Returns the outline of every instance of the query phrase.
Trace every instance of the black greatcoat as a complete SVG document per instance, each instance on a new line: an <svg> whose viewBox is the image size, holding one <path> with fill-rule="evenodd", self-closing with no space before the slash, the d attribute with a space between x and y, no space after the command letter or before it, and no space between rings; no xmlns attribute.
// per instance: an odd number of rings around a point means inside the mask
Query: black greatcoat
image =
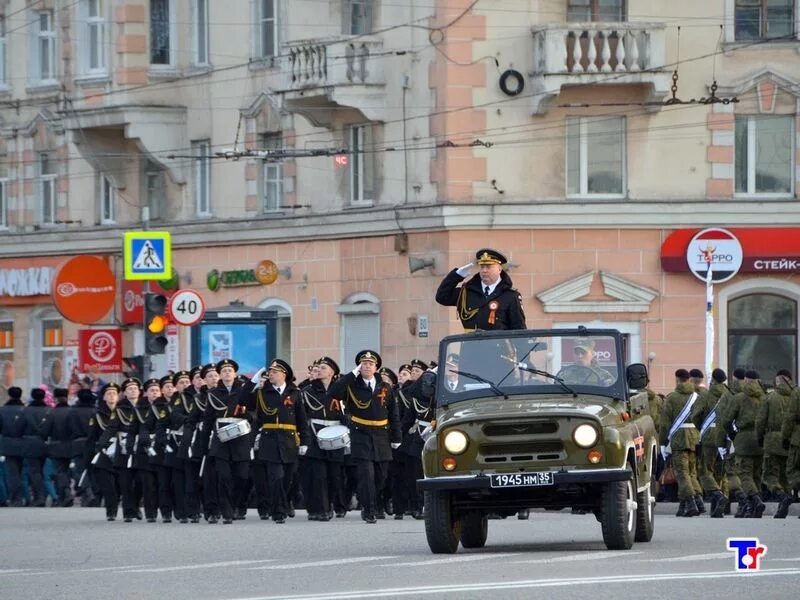
<svg viewBox="0 0 800 600"><path fill-rule="evenodd" d="M118 403L112 417L107 423L107 427L100 441L101 448L107 447L109 439L117 438L117 450L112 462L114 467L121 469L127 468L129 456L132 454L136 436L140 428L133 406L128 399L122 399Z"/></svg>
<svg viewBox="0 0 800 600"><path fill-rule="evenodd" d="M301 389L306 413L309 421L310 435L306 457L325 461L340 463L344 463L344 449L334 450L323 450L319 447L316 435L323 428L328 425L312 422L315 420L341 423L342 414L338 407L331 407L328 397L328 393L321 381L314 380Z"/></svg>
<svg viewBox="0 0 800 600"><path fill-rule="evenodd" d="M137 435L129 439L129 449L133 456L132 468L156 472L156 467L149 462L151 458L148 454L148 449L153 446L153 439L155 431L156 419L151 407L150 403L146 398L142 397L133 409L135 419L138 423Z"/></svg>
<svg viewBox="0 0 800 600"><path fill-rule="evenodd" d="M94 467L108 471L113 471L114 465L111 460L102 450L106 449L111 441L119 430L119 420L117 416L116 411L112 411L102 400L94 415L89 419L88 423L89 429L87 443L87 447L92 455L90 461L97 457L93 465ZM122 454L119 446L117 449L117 455ZM128 457L124 457L126 461Z"/></svg>
<svg viewBox="0 0 800 600"><path fill-rule="evenodd" d="M168 429L171 418L171 405L169 400L161 395L152 405L151 409L154 428L153 447L156 452L156 456L150 456L149 459L150 464L158 466L172 466L172 462L176 454L177 446L173 437L169 435Z"/></svg>
<svg viewBox="0 0 800 600"><path fill-rule="evenodd" d="M0 407L0 456L17 457L22 457L24 445L23 438L26 422L23 412L24 408L22 402L18 400L9 400L6 404Z"/></svg>
<svg viewBox="0 0 800 600"><path fill-rule="evenodd" d="M178 443L176 458L183 460L189 460L189 449L196 424L195 422L189 423L189 417L195 406L194 396L186 391L182 393L176 393L173 397L168 430L177 435L176 440Z"/></svg>
<svg viewBox="0 0 800 600"><path fill-rule="evenodd" d="M403 442L399 450L406 455L419 459L422 453L424 442L420 434L424 426L417 426L417 421L431 422L434 417L434 411L431 405L431 399L424 397L421 391L421 380L418 379L405 389L404 393L410 402L410 408L406 410L401 421L401 429L403 437Z"/></svg>
<svg viewBox="0 0 800 600"><path fill-rule="evenodd" d="M220 442L216 434L216 419L221 418L234 417L238 405L247 405L247 397L255 386L250 382L243 383L237 378L229 391L220 380L218 386L207 392L208 403L205 410L203 422L204 428L211 432L212 438L208 456L231 462L251 461L253 435L247 435L239 437L224 443ZM247 415L235 415L240 418Z"/></svg>
<svg viewBox="0 0 800 600"><path fill-rule="evenodd" d="M340 405L344 414L343 421L350 427L351 437L351 459L378 462L388 462L392 460L391 443L401 443L400 423L391 385L384 383L377 375L375 391L371 391L360 375L356 376L349 372L332 384L329 390L332 406ZM369 425L358 422L360 420L379 422L387 421L386 425Z"/></svg>
<svg viewBox="0 0 800 600"><path fill-rule="evenodd" d="M485 296L480 276L476 274L459 288L458 284L465 280L453 269L441 282L436 294L436 301L442 306L456 306L459 319L465 329L496 330L511 330L526 329L526 321L520 293L513 288L511 279L505 271L501 271L500 281L490 296ZM492 307L494 302L497 306L493 311Z"/></svg>
<svg viewBox="0 0 800 600"><path fill-rule="evenodd" d="M305 409L302 400L300 390L292 383L287 383L281 395L269 382L265 382L264 387L254 390L245 401L247 409L255 413L255 425L258 448L255 453L256 460L273 463L292 464L297 462L297 451L298 445L295 433L299 436L300 445L309 445L309 432ZM278 425L286 425L287 429L279 428Z"/></svg>
<svg viewBox="0 0 800 600"><path fill-rule="evenodd" d="M206 386L203 386L200 391L193 397L194 403L186 420L184 431L191 430L191 435L189 438L189 447L186 452L191 460L199 462L208 453L211 429L205 422L205 415L208 405L208 390Z"/></svg>
<svg viewBox="0 0 800 600"><path fill-rule="evenodd" d="M70 427L70 407L65 403L58 403L47 415L45 423L42 426L42 435L47 438L47 448L48 456L52 458L72 458L72 437Z"/></svg>
<svg viewBox="0 0 800 600"><path fill-rule="evenodd" d="M96 411L96 409L93 403L79 400L77 404L70 408L69 415L69 426L71 434L72 444L72 457L79 457L83 456L88 462L94 456L93 447L89 447L88 443L88 439L92 426L90 422Z"/></svg>
<svg viewBox="0 0 800 600"><path fill-rule="evenodd" d="M24 458L47 458L47 451L45 441L45 436L43 429L47 421L47 416L49 409L46 405L43 400L39 401L34 400L24 409L25 425L23 451Z"/></svg>

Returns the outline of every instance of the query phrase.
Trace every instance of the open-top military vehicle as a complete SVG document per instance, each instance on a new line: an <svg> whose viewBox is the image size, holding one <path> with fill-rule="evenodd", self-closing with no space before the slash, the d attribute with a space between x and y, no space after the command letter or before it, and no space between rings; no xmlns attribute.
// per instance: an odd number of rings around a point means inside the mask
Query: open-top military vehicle
<svg viewBox="0 0 800 600"><path fill-rule="evenodd" d="M460 543L465 549L485 546L490 512L507 517L527 508L561 509L571 507L578 512L592 512L600 523L604 542L609 549L629 549L634 541L647 542L652 538L654 525L654 485L658 442L654 423L649 413L646 391L647 371L643 364L624 365L624 337L617 331L581 328L565 330L483 331L447 337L440 342L434 434L426 440L423 456L425 478L417 482L425 497L425 524L428 543L433 553L454 553Z"/></svg>

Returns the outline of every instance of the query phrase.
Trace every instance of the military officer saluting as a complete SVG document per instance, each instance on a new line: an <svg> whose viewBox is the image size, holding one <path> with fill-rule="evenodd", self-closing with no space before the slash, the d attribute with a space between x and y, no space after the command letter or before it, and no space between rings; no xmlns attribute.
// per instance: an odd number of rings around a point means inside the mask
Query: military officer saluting
<svg viewBox="0 0 800 600"><path fill-rule="evenodd" d="M525 329L526 325L521 296L514 288L510 277L501 267L508 262L504 255L495 250L485 248L476 252L476 261L480 269L479 273L465 281L474 263L470 263L452 271L442 280L436 294L436 301L443 306L456 306L458 316L466 330L500 330Z"/></svg>

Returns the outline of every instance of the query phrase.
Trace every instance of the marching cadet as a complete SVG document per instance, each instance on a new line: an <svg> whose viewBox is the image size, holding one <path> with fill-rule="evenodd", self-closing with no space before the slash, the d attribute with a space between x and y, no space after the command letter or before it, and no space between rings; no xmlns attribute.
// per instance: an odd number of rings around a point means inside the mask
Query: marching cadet
<svg viewBox="0 0 800 600"><path fill-rule="evenodd" d="M94 482L94 470L91 461L94 455L93 445L90 447L88 440L91 429L90 422L97 409L95 396L90 389L82 389L78 391L76 404L70 408L69 419L69 427L71 435L71 452L72 460L75 466L74 471L77 475L76 493L81 499L81 506L89 506L98 501L100 498L94 498L93 488Z"/></svg>
<svg viewBox="0 0 800 600"><path fill-rule="evenodd" d="M426 374L420 373L406 390L406 396L410 398L411 406L405 413L401 421L401 430L403 437L403 441L398 451L404 455L402 462L403 468L403 483L408 501L408 507L413 518L419 520L423 518L423 503L422 496L417 490L417 480L423 478L423 470L421 458L424 441L422 435L425 430L430 428L434 418L433 387L435 383L435 377L434 373ZM403 512L397 512L395 516L396 521L403 518Z"/></svg>
<svg viewBox="0 0 800 600"><path fill-rule="evenodd" d="M267 382L260 381L261 369L251 380L255 389L246 397L241 397L241 404L255 413L256 436L255 447L256 454L253 466L253 474L258 500L258 511L263 520L269 515L276 524L283 524L289 512L288 492L297 463L298 455L303 456L308 449L309 435L304 403L300 391L294 384L294 374L288 363L280 359L274 359L267 369Z"/></svg>
<svg viewBox="0 0 800 600"><path fill-rule="evenodd" d="M735 448L721 423L723 417L733 404L733 397L742 390L743 382L746 372L743 368L735 368L732 374L732 378L729 383L728 390L720 399L717 412L716 442L718 454L723 458L723 468L726 474L728 490L727 496L729 500L724 514L731 514L731 499L736 498L738 503L737 512L741 518L746 506L747 502L738 502L747 498L742 493L741 481L736 468L735 453Z"/></svg>
<svg viewBox="0 0 800 600"><path fill-rule="evenodd" d="M661 421L659 432L662 455L666 458L671 453L678 486L679 508L676 516L694 517L700 514L700 506L703 502L701 488L696 476L696 456L695 449L699 442L699 433L689 418L694 404L698 397L694 386L690 380L690 373L685 369L678 369L675 373L676 389L666 396L661 414Z"/></svg>
<svg viewBox="0 0 800 600"><path fill-rule="evenodd" d="M94 415L88 419L89 429L87 439L87 445L93 457L89 460L92 470L92 476L96 478L103 497L107 521L115 521L118 510L120 487L117 476L118 470L113 466L117 454L122 454L119 439L114 432L118 430L118 418L116 413L121 387L114 383L108 383L102 389L100 395L101 399Z"/></svg>
<svg viewBox="0 0 800 600"><path fill-rule="evenodd" d="M164 425L167 442L173 450L165 455L165 463L171 470L172 494L175 512L175 518L181 523L188 523L190 518L199 520L199 506L197 502L196 487L192 489L190 494L187 465L189 461L188 452L192 432L186 430L185 425L194 403L192 396L188 390L192 389L191 384L191 372L182 370L175 373L172 378L174 393L171 398L168 421Z"/></svg>
<svg viewBox="0 0 800 600"><path fill-rule="evenodd" d="M759 445L763 447L764 454L763 465L763 482L767 489L772 493L772 497L779 503L774 518L786 518L791 502L791 490L787 480L786 471L788 451L783 448L781 430L787 415L790 400L795 391L790 371L782 369L777 372L775 379L775 386L766 397L760 408L756 418L755 427Z"/></svg>
<svg viewBox="0 0 800 600"><path fill-rule="evenodd" d="M796 491L800 489L800 390L796 387L789 400L784 421L781 428L782 444L782 448L788 452L786 468L786 473L789 490ZM789 495L789 504L792 501L790 493Z"/></svg>
<svg viewBox="0 0 800 600"><path fill-rule="evenodd" d="M722 425L731 441L736 447L735 451L736 455L735 467L743 488L737 497L740 508L735 517L744 517L761 518L765 508L759 492L762 473L763 450L759 444L755 429L756 417L764 401L764 392L759 380L759 373L750 369L745 375L742 391L734 396L724 416Z"/></svg>
<svg viewBox="0 0 800 600"><path fill-rule="evenodd" d="M698 470L699 478L705 494L711 496L710 518L722 518L728 502L727 491L727 481L723 467L724 457L718 451L716 430L719 414L720 398L729 391L725 383L727 377L723 369L715 368L712 373L712 383L708 390L697 389L699 396L692 411L691 420L699 431L701 444L698 459Z"/></svg>
<svg viewBox="0 0 800 600"><path fill-rule="evenodd" d="M73 505L71 490L71 483L70 464L72 456L72 435L69 422L70 408L67 402L68 396L67 390L63 388L57 388L52 392L57 404L48 412L45 421L42 425L42 434L47 440L47 455L55 466L54 480L57 496L54 500L54 505L57 500L61 507L68 507Z"/></svg>
<svg viewBox="0 0 800 600"><path fill-rule="evenodd" d="M190 448L191 461L196 465L191 471L198 474L199 485L198 490L202 492L202 501L204 516L207 522L211 524L217 523L220 516L217 480L215 459L208 454L211 438L212 426L207 426L204 420L208 405L208 394L210 389L215 389L219 381L219 374L215 363L210 363L203 366L200 373L204 383L194 397L195 405L187 420L187 425L193 430Z"/></svg>
<svg viewBox="0 0 800 600"><path fill-rule="evenodd" d="M156 473L158 503L163 523L171 523L174 506L172 474L173 470L173 457L176 453L177 446L173 437L169 432L169 426L172 408L171 401L174 391L172 376L163 376L159 381L160 393L151 403L152 423L153 428L150 436L152 441L152 450L149 457L149 464L154 468ZM175 519L181 519L184 515L175 510Z"/></svg>
<svg viewBox="0 0 800 600"><path fill-rule="evenodd" d="M362 507L362 517L367 523L375 524L378 507L378 490L383 489L388 465L392 458L391 450L399 447L401 440L397 408L393 400L391 387L375 376L381 365L381 357L373 350L362 350L355 357L356 368L336 381L329 390L332 410L341 410L351 433L351 456L358 469L358 494Z"/></svg>
<svg viewBox="0 0 800 600"><path fill-rule="evenodd" d="M397 485L402 486L402 471L395 468L401 455L400 450L393 450L393 459L389 466L389 473L382 491L379 495L379 500L377 518L385 518L385 515L390 515L394 514L394 505L393 498ZM384 383L391 386L393 393L393 400L397 405L398 377L389 367L383 366L378 370L378 374ZM393 472L399 471L396 476L400 481L396 484L393 477ZM402 417L399 413L398 408L398 416L402 423Z"/></svg>
<svg viewBox="0 0 800 600"><path fill-rule="evenodd" d="M156 523L159 505L157 470L157 465L151 463L151 459L157 455L153 444L155 431L156 420L152 410L152 406L160 396L160 380L153 378L146 381L144 385L144 396L140 396L136 402L132 402L133 408L133 414L137 428L131 442L129 437L129 446L131 457L129 463L135 473L135 495L137 506L140 498L144 507L145 516L147 523Z"/></svg>
<svg viewBox="0 0 800 600"><path fill-rule="evenodd" d="M409 492L405 476L407 455L399 449L392 452L393 459L389 466L388 478L391 484L394 519L401 520L405 514L411 514ZM401 424L406 413L412 410L411 396L410 391L414 385L415 381L427 368L424 362L418 359L414 359L410 363L404 364L400 367L398 377L398 385L393 387L394 396L399 418ZM401 427L401 438L406 436Z"/></svg>
<svg viewBox="0 0 800 600"><path fill-rule="evenodd" d="M8 501L10 507L23 507L22 468L24 452L24 434L26 422L23 411L24 407L22 400L22 389L16 386L12 386L8 388L8 400L0 409L0 450L0 456L5 458L7 477Z"/></svg>
<svg viewBox="0 0 800 600"><path fill-rule="evenodd" d="M134 447L135 437L139 431L139 424L134 409L135 404L139 402L139 398L141 394L141 384L137 378L129 378L124 380L121 387L122 397L117 403L113 414L114 418L108 421L104 433L110 440L114 440L116 450L113 454L112 459L122 503L123 520L127 523L131 522L134 518L138 519L142 518L139 508L139 499L136 488L139 484L136 480L136 474L130 461ZM105 439L101 438L102 447L106 447Z"/></svg>
<svg viewBox="0 0 800 600"><path fill-rule="evenodd" d="M305 454L302 477L309 520L324 521L331 520L331 506L337 518L343 518L347 510L344 497L343 477L344 449L334 450L322 450L319 446L317 439L318 432L325 427L339 425L342 417L341 412L331 410L326 396L331 384L339 375L340 370L338 364L331 358L326 356L319 359L316 366L316 377L306 386L300 390L311 432L308 439L308 450Z"/></svg>
<svg viewBox="0 0 800 600"><path fill-rule="evenodd" d="M218 429L229 423L218 419L238 418L246 420L247 414L245 407L247 396L255 386L250 382L243 383L237 376L238 363L231 359L224 359L216 364L220 379L216 386L208 389L206 410L204 416L204 427L209 430L211 438L208 455L214 459L216 469L218 500L224 524L232 524L234 517L234 507L239 506L246 486L253 453L252 443L250 435L242 435L224 442L219 439Z"/></svg>
<svg viewBox="0 0 800 600"><path fill-rule="evenodd" d="M397 385L401 386L410 378L411 374L411 365L408 363L404 363L399 367L397 375L398 379Z"/></svg>
<svg viewBox="0 0 800 600"><path fill-rule="evenodd" d="M195 395L199 393L205 384L204 377L203 379L202 373L203 365L199 365L192 368L190 372L191 388L188 393L196 394Z"/></svg>
<svg viewBox="0 0 800 600"><path fill-rule="evenodd" d="M31 400L23 412L25 423L23 446L24 463L27 468L28 476L32 494L32 507L44 507L46 503L46 495L43 478L44 461L47 456L47 451L45 443L45 436L42 430L47 420L48 408L44 401L46 396L45 391L39 388L33 388L30 393Z"/></svg>

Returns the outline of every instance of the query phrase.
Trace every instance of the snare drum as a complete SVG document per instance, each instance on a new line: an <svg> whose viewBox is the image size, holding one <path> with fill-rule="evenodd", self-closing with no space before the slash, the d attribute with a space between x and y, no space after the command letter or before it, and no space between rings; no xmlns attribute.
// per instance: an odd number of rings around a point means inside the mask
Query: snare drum
<svg viewBox="0 0 800 600"><path fill-rule="evenodd" d="M216 425L216 430L219 441L225 443L248 434L252 431L250 424L247 420L238 418L218 418Z"/></svg>
<svg viewBox="0 0 800 600"><path fill-rule="evenodd" d="M349 427L342 425L334 425L323 428L317 432L317 437L319 448L323 450L337 450L345 448L350 445L350 436Z"/></svg>

